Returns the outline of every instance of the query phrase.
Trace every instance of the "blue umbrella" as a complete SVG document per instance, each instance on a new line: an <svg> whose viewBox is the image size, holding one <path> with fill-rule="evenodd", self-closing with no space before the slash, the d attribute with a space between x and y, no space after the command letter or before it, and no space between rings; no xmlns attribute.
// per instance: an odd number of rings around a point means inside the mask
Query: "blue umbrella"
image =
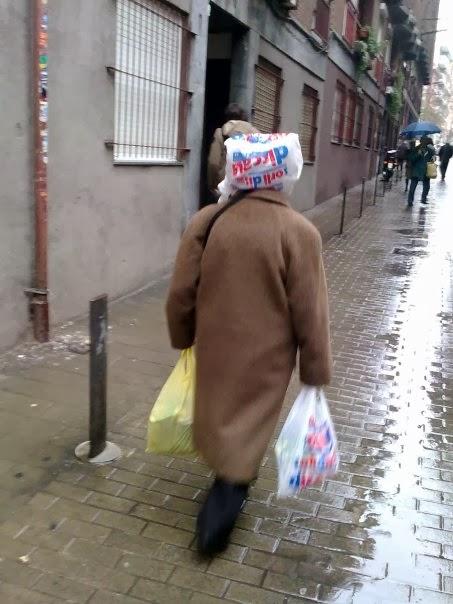
<svg viewBox="0 0 453 604"><path fill-rule="evenodd" d="M433 134L440 133L441 129L435 124L431 122L423 121L415 122L410 124L405 128L401 132L401 136L408 138L414 138L428 135Z"/></svg>

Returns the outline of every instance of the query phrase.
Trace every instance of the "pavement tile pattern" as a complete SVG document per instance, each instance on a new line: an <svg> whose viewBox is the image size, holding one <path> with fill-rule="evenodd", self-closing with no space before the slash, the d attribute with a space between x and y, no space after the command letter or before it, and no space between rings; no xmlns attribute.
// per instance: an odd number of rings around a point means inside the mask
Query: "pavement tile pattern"
<svg viewBox="0 0 453 604"><path fill-rule="evenodd" d="M123 449L123 458L108 466L92 467L76 461L72 451L87 434L88 357L67 343L83 334L85 323L63 326L58 345L36 346L9 356L0 379L0 603L47 604L66 602L98 604L189 603L295 604L312 602L346 604L453 603L453 363L452 239L453 209L446 184L433 186L430 206L407 211L398 187L365 211L363 218L326 245L325 258L330 293L335 375L327 393L338 432L343 462L336 478L303 492L298 499L276 500L276 465L270 449L226 553L213 561L199 561L193 548L195 516L212 479L210 469L201 462L145 455L144 438L149 407L177 358L168 346L163 308L164 284L111 307L109 337L109 437ZM296 381L289 389L286 410L297 393Z"/></svg>

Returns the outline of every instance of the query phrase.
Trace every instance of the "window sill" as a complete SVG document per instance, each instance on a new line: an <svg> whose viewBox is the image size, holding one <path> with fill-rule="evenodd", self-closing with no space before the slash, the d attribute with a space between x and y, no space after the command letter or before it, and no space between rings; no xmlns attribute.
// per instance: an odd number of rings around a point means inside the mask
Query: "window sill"
<svg viewBox="0 0 453 604"><path fill-rule="evenodd" d="M342 41L345 48L351 54L353 54L353 48L355 41L351 43L343 34L341 37L341 41Z"/></svg>
<svg viewBox="0 0 453 604"><path fill-rule="evenodd" d="M129 167L176 167L183 167L184 163L176 160L172 161L146 161L122 160L118 160L113 162L114 167L128 166Z"/></svg>
<svg viewBox="0 0 453 604"><path fill-rule="evenodd" d="M329 35L325 36L320 33L314 28L310 31L311 36L315 39L316 42L322 46L324 46L328 44L328 36Z"/></svg>
<svg viewBox="0 0 453 604"><path fill-rule="evenodd" d="M304 160L304 167L307 166L314 166L316 160Z"/></svg>

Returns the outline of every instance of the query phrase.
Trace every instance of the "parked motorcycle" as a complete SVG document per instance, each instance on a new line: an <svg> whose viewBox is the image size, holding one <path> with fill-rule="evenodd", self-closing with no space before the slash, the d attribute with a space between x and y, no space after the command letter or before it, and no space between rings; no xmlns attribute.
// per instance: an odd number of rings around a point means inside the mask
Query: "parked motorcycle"
<svg viewBox="0 0 453 604"><path fill-rule="evenodd" d="M391 182L393 177L397 162L396 157L396 150L388 150L383 162L382 175L382 180L386 183L391 184Z"/></svg>

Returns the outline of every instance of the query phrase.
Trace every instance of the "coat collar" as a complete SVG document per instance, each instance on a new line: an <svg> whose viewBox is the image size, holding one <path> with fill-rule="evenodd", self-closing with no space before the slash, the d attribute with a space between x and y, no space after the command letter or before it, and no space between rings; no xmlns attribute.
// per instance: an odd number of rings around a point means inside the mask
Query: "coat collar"
<svg viewBox="0 0 453 604"><path fill-rule="evenodd" d="M253 192L247 195L247 198L260 200L278 204L288 207L290 206L290 202L285 194L275 190L269 189L260 189Z"/></svg>

